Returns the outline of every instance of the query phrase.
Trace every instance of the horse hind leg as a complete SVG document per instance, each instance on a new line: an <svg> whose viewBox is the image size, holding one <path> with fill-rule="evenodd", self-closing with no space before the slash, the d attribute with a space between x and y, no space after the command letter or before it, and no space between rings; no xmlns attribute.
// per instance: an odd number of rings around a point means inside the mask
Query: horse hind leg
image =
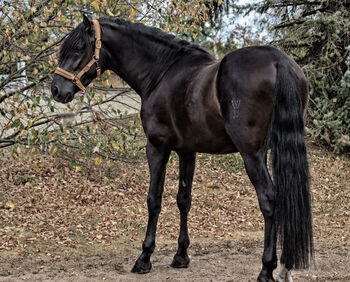
<svg viewBox="0 0 350 282"><path fill-rule="evenodd" d="M173 259L171 266L175 268L184 268L188 267L190 261L189 257L187 253L187 249L190 243L188 232L187 221L188 214L191 206L191 195L192 183L195 167L195 163L196 153L178 153L180 162L179 173L179 188L177 196L177 203L180 213L180 231L178 241L178 249Z"/></svg>
<svg viewBox="0 0 350 282"><path fill-rule="evenodd" d="M276 192L267 168L265 155L266 153L259 152L254 154L250 153L250 154L241 153L244 161L246 170L249 177L256 190L261 211L264 217L265 224L264 239L264 248L262 260L263 265L260 273L258 277L258 281L275 281L273 277L273 271L277 266L276 242L277 240L276 229L274 221L274 211L276 196Z"/></svg>

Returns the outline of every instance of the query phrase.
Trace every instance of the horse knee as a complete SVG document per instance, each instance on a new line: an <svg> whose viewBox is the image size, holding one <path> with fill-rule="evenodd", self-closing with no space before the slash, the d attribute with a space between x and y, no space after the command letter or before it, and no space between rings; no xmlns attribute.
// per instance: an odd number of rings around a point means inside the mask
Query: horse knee
<svg viewBox="0 0 350 282"><path fill-rule="evenodd" d="M177 204L180 211L181 212L188 213L190 209L191 205L191 197L189 193L183 192L179 192L177 195Z"/></svg>
<svg viewBox="0 0 350 282"><path fill-rule="evenodd" d="M180 235L178 241L179 245L184 249L187 249L190 244L190 240L188 234L186 233L180 233Z"/></svg>
<svg viewBox="0 0 350 282"><path fill-rule="evenodd" d="M147 197L147 203L148 209L150 213L154 213L155 214L160 213L161 209L161 196L158 196L151 194L150 193Z"/></svg>

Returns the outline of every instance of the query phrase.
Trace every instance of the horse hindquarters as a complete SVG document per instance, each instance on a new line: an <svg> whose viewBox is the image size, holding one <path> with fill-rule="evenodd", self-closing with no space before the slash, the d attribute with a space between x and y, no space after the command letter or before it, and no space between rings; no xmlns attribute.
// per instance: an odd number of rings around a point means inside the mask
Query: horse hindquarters
<svg viewBox="0 0 350 282"><path fill-rule="evenodd" d="M232 141L237 147L243 158L247 172L257 192L260 208L265 218L265 239L263 259L263 268L259 276L259 281L267 281L272 278L272 272L276 265L276 241L278 233L282 246L282 253L281 262L285 264L286 269L307 267L312 253L312 239L311 216L307 160L303 132L304 127L302 110L307 93L303 89L306 82L300 74L301 70L297 67L298 74L294 74L295 64L291 69L291 60L285 55L275 49L266 47L260 48L253 47L229 55L223 61L219 72L218 85L221 105L225 120L225 128ZM274 186L266 167L266 152L268 148L272 148L274 180Z"/></svg>
<svg viewBox="0 0 350 282"><path fill-rule="evenodd" d="M260 281L269 281L273 280L273 270L277 267L276 244L276 230L274 222L275 195L276 193L266 165L266 154L265 141L272 112L273 106L273 102L274 86L276 73L272 63L268 64L264 61L259 64L257 59L255 58L245 60L245 56L250 55L248 52L241 54L235 52L227 56L223 61L220 67L218 82L219 94L220 101L225 121L225 128L232 141L242 155L247 173L251 181L254 186L258 197L260 209L263 214L265 223L265 237L264 241L263 266L258 279ZM263 76L256 77L252 77L251 72L260 68L262 69ZM248 62L252 66L243 65Z"/></svg>

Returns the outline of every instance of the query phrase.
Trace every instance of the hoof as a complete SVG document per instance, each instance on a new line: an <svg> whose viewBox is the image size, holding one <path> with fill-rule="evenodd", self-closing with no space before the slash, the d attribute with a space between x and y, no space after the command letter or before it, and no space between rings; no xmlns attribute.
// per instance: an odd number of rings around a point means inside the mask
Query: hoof
<svg viewBox="0 0 350 282"><path fill-rule="evenodd" d="M181 255L176 254L173 259L172 264L171 262L171 267L176 268L187 268L189 266L190 260L187 254L185 257L179 256Z"/></svg>
<svg viewBox="0 0 350 282"><path fill-rule="evenodd" d="M142 260L137 260L134 266L131 271L133 273L144 274L149 273L152 267L152 266L151 262L146 263L141 261Z"/></svg>
<svg viewBox="0 0 350 282"><path fill-rule="evenodd" d="M275 279L273 277L273 269L269 269L269 270L265 267L264 266L260 273L257 279L257 281L262 282L275 282Z"/></svg>
<svg viewBox="0 0 350 282"><path fill-rule="evenodd" d="M260 273L259 278L258 276L258 281L261 282L275 282L275 280L272 275L273 274L267 275L264 273Z"/></svg>

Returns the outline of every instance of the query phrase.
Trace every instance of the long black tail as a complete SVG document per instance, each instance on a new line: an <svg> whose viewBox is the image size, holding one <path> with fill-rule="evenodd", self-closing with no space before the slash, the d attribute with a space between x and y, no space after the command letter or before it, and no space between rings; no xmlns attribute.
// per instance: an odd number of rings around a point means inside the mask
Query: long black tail
<svg viewBox="0 0 350 282"><path fill-rule="evenodd" d="M295 268L300 269L308 268L313 257L313 246L312 223L309 172L306 149L304 138L304 125L302 107L300 81L291 67L288 61L278 63L274 108L269 133L269 144L271 151L274 182L277 190L276 204L275 209L275 219L277 231L282 250L281 262L289 269Z"/></svg>

